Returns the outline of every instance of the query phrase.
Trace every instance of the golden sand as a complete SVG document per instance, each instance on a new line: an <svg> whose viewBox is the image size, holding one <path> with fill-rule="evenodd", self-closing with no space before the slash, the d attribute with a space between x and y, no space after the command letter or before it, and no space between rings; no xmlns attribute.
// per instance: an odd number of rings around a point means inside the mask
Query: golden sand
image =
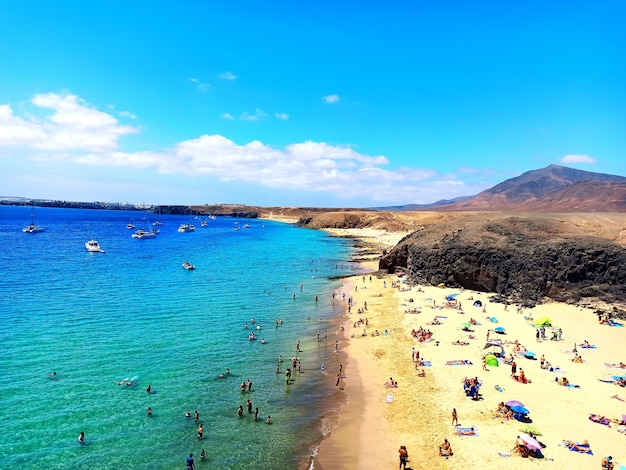
<svg viewBox="0 0 626 470"><path fill-rule="evenodd" d="M618 431L626 427L613 423L608 427L588 420L592 412L613 419L626 414L626 402L611 397L617 394L626 400L626 388L599 381L626 374L626 369L608 368L605 363L626 363L626 329L601 325L591 310L560 303L547 303L518 313L515 307L489 302L490 294L429 286L409 287L393 274L381 278L367 275L347 278L340 293L353 298L352 312L346 314L341 349L347 356L338 393L347 394L347 401L340 413L339 424L322 443L314 463L314 469L398 469L398 447L407 445L410 459L407 469L471 468L518 469L539 465L555 469L576 469L599 468L602 456L609 455L626 465L626 434ZM511 379L511 366L504 364L483 370L482 361L488 331L491 338L511 342L516 340L539 358L542 354L554 366L560 366L562 373L540 369L540 362L515 355L518 371L521 367L532 383L522 384ZM544 460L525 459L517 455L501 456L511 451L524 422L497 418L495 411L500 401L519 400L530 410L531 426L542 433L537 438L543 445ZM562 328L563 341L551 341L552 330L548 327L546 340L536 341L536 329L528 318L538 319L548 315L553 326ZM482 381L481 400L475 401L465 395L462 385L464 377L477 377ZM458 436L451 421L452 408L457 410L461 427L475 426L480 432L478 436ZM572 452L561 445L564 440L589 441L593 455ZM411 336L411 330L421 327L434 331L433 342L421 343ZM577 348L585 363L573 363L571 349L586 340L598 347L594 349ZM439 456L438 449L445 437L451 442L454 455L448 459ZM412 360L412 347L418 350L421 358L431 362L431 367L417 367ZM448 294L458 294L461 310L444 306ZM480 322L470 334L462 330L462 325L472 318ZM564 377L581 388L569 388L556 384L555 377ZM472 365L445 365L452 360L470 360ZM336 235L358 236L358 231L332 231ZM399 388L392 389L384 387L392 376ZM486 309L472 306L474 300L481 300ZM493 332L494 327L506 328L502 336ZM513 352L513 345L505 345L506 356ZM435 317L439 317L440 325L428 325ZM329 381L336 377L336 371L329 371ZM377 330L387 335L370 336ZM422 313L404 313L414 308ZM399 282L399 288L392 288L392 282ZM458 341L470 343L466 345L452 344ZM424 368L426 377L417 376ZM366 268L376 270L375 262ZM356 325L360 319L369 323Z"/></svg>

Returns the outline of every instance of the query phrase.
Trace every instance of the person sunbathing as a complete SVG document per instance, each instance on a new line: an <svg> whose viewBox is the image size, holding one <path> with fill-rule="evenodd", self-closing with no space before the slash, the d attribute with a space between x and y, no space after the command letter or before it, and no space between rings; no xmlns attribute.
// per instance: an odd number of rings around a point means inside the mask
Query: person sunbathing
<svg viewBox="0 0 626 470"><path fill-rule="evenodd" d="M439 448L439 452L440 456L452 456L453 452L450 444L448 440L446 439L445 438L443 443Z"/></svg>
<svg viewBox="0 0 626 470"><path fill-rule="evenodd" d="M421 369L421 370L418 374L419 377L425 377L426 374L424 369Z"/></svg>
<svg viewBox="0 0 626 470"><path fill-rule="evenodd" d="M579 363L583 363L583 360L581 356L577 354L572 358L572 362Z"/></svg>
<svg viewBox="0 0 626 470"><path fill-rule="evenodd" d="M467 430L463 429L457 429L457 434L460 435L475 435L476 433L476 432L473 426L471 428Z"/></svg>
<svg viewBox="0 0 626 470"><path fill-rule="evenodd" d="M603 423L606 419L606 417L604 416L597 415L593 414L595 415L590 415L589 418L592 421L598 423Z"/></svg>
<svg viewBox="0 0 626 470"><path fill-rule="evenodd" d="M563 377L560 381L560 385L567 386L569 385L569 380L565 377Z"/></svg>
<svg viewBox="0 0 626 470"><path fill-rule="evenodd" d="M590 446L588 441L586 440L579 444L573 441L565 440L564 439L564 443L569 450L573 450L586 453L590 451Z"/></svg>

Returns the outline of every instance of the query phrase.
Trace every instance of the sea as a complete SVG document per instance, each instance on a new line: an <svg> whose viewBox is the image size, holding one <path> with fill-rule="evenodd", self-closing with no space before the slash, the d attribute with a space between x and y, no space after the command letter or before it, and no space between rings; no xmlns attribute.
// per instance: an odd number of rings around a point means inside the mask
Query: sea
<svg viewBox="0 0 626 470"><path fill-rule="evenodd" d="M351 241L331 236L324 232L266 220L218 217L201 227L202 218L128 211L0 206L0 468L49 469L185 469L187 456L192 453L198 469L261 469L312 468L312 458L339 404L332 374L325 375L320 365L336 363L342 343L338 328L345 307L337 294L342 284L339 277L359 273L359 267L349 261L355 249ZM154 239L135 239L126 224L151 228L158 219L160 234ZM294 370L288 386L284 374L294 356L300 361L300 372ZM87 253L84 242L97 239L104 253ZM30 234L21 231L32 219L46 231ZM196 232L179 233L177 229L181 223L194 223ZM247 410L247 399L260 411L257 422ZM252 381L251 391L241 392L241 383ZM197 266L193 271L181 267L185 260ZM196 433L201 423L204 430L201 440ZM79 433L84 432L84 444L78 442ZM238 416L239 405L244 407L243 417Z"/></svg>

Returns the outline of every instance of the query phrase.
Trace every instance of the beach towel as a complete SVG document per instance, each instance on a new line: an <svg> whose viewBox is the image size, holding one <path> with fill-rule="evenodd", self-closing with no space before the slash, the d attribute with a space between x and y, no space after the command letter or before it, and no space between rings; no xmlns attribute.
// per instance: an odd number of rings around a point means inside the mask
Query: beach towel
<svg viewBox="0 0 626 470"><path fill-rule="evenodd" d="M472 426L473 427L456 427L455 429L455 433L460 436L477 436L479 435L479 431L476 427Z"/></svg>
<svg viewBox="0 0 626 470"><path fill-rule="evenodd" d="M446 365L452 366L471 365L472 365L472 362L468 360L449 360L451 361L446 361Z"/></svg>
<svg viewBox="0 0 626 470"><path fill-rule="evenodd" d="M420 366L427 367L433 366L432 365L431 361L420 361Z"/></svg>
<svg viewBox="0 0 626 470"><path fill-rule="evenodd" d="M596 347L596 346L592 344L588 345L580 344L579 346L584 349L595 349Z"/></svg>
<svg viewBox="0 0 626 470"><path fill-rule="evenodd" d="M610 426L611 420L605 417L600 417L599 415L595 414L590 414L589 416L589 420L593 422L607 426L611 427Z"/></svg>
<svg viewBox="0 0 626 470"><path fill-rule="evenodd" d="M569 384L565 387L570 388L580 388L580 386L578 385L573 384Z"/></svg>
<svg viewBox="0 0 626 470"><path fill-rule="evenodd" d="M571 451L580 453L584 454L593 455L593 453L590 448L589 444L570 441L565 440L561 445Z"/></svg>

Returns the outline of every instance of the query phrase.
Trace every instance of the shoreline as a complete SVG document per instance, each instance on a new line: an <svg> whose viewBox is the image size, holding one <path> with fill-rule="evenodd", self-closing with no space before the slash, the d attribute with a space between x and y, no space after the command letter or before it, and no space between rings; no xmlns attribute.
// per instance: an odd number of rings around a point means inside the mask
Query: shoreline
<svg viewBox="0 0 626 470"><path fill-rule="evenodd" d="M626 370L607 368L604 363L626 362L626 354L620 346L626 338L626 328L612 328L598 323L592 309L550 301L519 313L511 306L506 312L503 305L489 302L491 294L430 286L408 287L395 275L373 274L377 269L373 261L358 261L363 268L372 272L372 281L360 274L345 279L342 289L353 301L352 313L345 312L345 387L346 401L339 411L338 424L323 440L313 461L315 469L353 468L394 469L398 464L398 446L407 445L411 468L471 468L478 467L521 468L527 460L515 455L502 457L509 453L523 423L492 418L499 402L514 399L521 400L531 411L532 424L542 432L543 455L553 460L553 468L598 468L602 456L613 455L614 460L626 465L625 436L617 431L625 426L614 425L610 428L590 421L587 416L594 413L618 419L626 412L626 403L610 398L615 394L626 399L626 389L600 381L614 374L625 374ZM524 384L512 380L509 365L482 369L483 348L488 330L493 340L496 325L508 330L500 339L519 342L562 368L563 372L556 373L541 369L538 362L514 356L519 368L523 367L532 383ZM547 315L564 333L564 341L535 340L535 330L524 317L539 319ZM483 383L483 400L474 401L464 395L461 384L465 376L477 376ZM457 409L461 426L477 426L481 436L457 436L451 422L452 407ZM589 440L594 456L582 455L559 446L564 439L578 441ZM584 364L572 364L568 351L584 340L597 344L597 349L580 349ZM411 357L413 347L433 366L423 367L427 376L419 377ZM434 341L420 344L409 332L421 326L434 332ZM438 448L445 437L451 442L455 454L448 460L438 455ZM462 311L446 306L445 296L458 293ZM358 237L359 229L326 230L336 236ZM481 323L470 335L460 329L471 317ZM557 386L555 378L565 376L580 389ZM470 359L472 366L447 366L445 361ZM392 376L400 386L390 391L382 386ZM471 298L482 300L486 311L473 307ZM369 336L377 329L390 331L386 336ZM359 318L367 318L370 326L355 325ZM441 325L427 325L436 316L441 317ZM498 325L489 321L489 315L498 316ZM506 356L512 353L512 346L505 345ZM408 314L404 311L415 308L420 314ZM399 288L391 289L392 282L398 282ZM362 241L367 245L369 234Z"/></svg>

